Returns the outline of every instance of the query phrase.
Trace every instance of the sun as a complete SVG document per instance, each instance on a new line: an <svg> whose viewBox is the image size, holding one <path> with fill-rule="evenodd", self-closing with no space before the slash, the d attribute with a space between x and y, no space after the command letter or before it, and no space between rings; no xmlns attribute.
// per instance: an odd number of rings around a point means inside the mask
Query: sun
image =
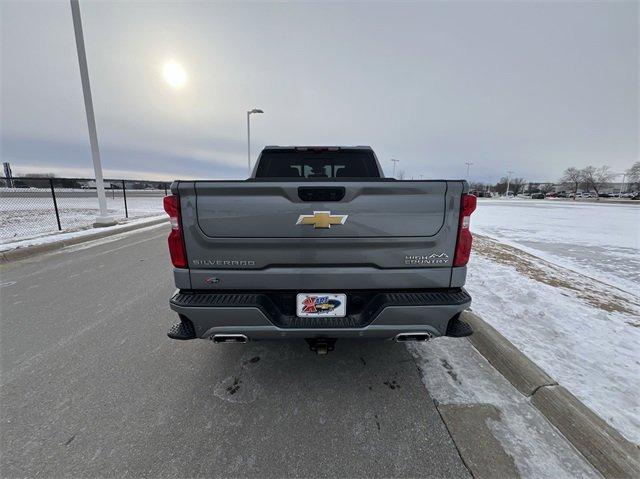
<svg viewBox="0 0 640 479"><path fill-rule="evenodd" d="M163 66L163 75L165 80L168 84L174 88L178 89L182 88L185 84L187 80L187 75L185 70L181 64L174 61L167 61Z"/></svg>

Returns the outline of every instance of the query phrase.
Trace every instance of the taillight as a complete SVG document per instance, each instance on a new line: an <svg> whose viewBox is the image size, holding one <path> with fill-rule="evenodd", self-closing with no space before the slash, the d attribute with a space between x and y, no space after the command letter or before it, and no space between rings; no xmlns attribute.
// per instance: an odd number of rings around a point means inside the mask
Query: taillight
<svg viewBox="0 0 640 479"><path fill-rule="evenodd" d="M169 216L172 229L168 238L168 244L172 263L175 268L187 268L187 260L181 226L180 215L180 206L179 197L175 195L168 195L170 196L165 196L163 202L165 211Z"/></svg>
<svg viewBox="0 0 640 479"><path fill-rule="evenodd" d="M477 199L474 195L466 194L462 194L457 240L455 254L453 264L454 267L466 265L469 260L472 244L472 236L469 228L470 216L476 208Z"/></svg>

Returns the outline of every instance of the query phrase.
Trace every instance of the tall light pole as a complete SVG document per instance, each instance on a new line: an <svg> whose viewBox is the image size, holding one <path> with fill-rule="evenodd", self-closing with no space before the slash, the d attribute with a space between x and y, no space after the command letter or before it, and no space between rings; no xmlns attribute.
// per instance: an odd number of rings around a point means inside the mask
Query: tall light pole
<svg viewBox="0 0 640 479"><path fill-rule="evenodd" d="M508 196L509 189L510 185L510 181L511 175L515 172L510 170L509 169L508 174L507 188L506 191L505 196Z"/></svg>
<svg viewBox="0 0 640 479"><path fill-rule="evenodd" d="M396 169L396 164L401 160L394 159L390 159L391 162L393 162L393 171L392 175L395 179Z"/></svg>
<svg viewBox="0 0 640 479"><path fill-rule="evenodd" d="M81 18L80 10L78 0L70 0L80 72L90 143L100 212L94 221L94 227L108 226L116 224L115 217L108 215L101 162L91 93Z"/></svg>
<svg viewBox="0 0 640 479"><path fill-rule="evenodd" d="M620 189L618 198L620 199L623 191L623 189L625 186L626 173L622 173L623 179L622 178L622 183Z"/></svg>
<svg viewBox="0 0 640 479"><path fill-rule="evenodd" d="M473 162L465 162L465 163L467 167L466 179L469 180L470 166L473 165Z"/></svg>
<svg viewBox="0 0 640 479"><path fill-rule="evenodd" d="M247 111L247 137L248 147L247 145L248 151L248 171L249 177L251 174L251 149L250 126L250 114L263 114L264 112L263 110L255 108Z"/></svg>

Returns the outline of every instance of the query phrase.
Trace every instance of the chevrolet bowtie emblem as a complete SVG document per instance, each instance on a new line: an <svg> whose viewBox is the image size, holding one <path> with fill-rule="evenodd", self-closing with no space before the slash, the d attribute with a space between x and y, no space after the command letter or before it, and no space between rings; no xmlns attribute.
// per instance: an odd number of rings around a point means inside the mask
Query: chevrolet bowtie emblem
<svg viewBox="0 0 640 479"><path fill-rule="evenodd" d="M333 225L341 225L346 222L348 215L331 215L331 211L314 211L312 215L300 215L297 221L296 225L313 225L315 229L321 228L326 229L330 228Z"/></svg>

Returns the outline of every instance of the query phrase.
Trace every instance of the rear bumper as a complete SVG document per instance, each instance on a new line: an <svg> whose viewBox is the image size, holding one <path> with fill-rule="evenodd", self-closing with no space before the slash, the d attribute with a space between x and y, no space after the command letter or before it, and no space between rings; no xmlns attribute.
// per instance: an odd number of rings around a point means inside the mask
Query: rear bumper
<svg viewBox="0 0 640 479"><path fill-rule="evenodd" d="M217 293L178 291L170 301L170 306L180 317L182 322L194 337L206 339L218 334L241 334L252 340L299 338L368 338L391 339L402 333L426 332L435 337L446 335L452 321L457 319L460 312L469 307L472 299L463 288L402 292L357 292L349 294L366 298L361 307L349 312L346 318L298 318L292 314L285 299L262 293Z"/></svg>
<svg viewBox="0 0 640 479"><path fill-rule="evenodd" d="M259 291L272 290L350 290L357 289L380 290L395 290L432 289L464 286L466 275L466 267L425 267L381 268L371 266L293 267L267 267L261 270L241 269L174 269L175 284L178 288L213 291L209 282L213 278L220 280L215 286L215 291L226 290L230 291L245 290ZM389 249L393 243L386 241L378 248L384 248L388 255L398 254ZM353 247L360 246L361 251L369 251L371 245L355 243ZM305 257L313 257L311 252L307 251Z"/></svg>

